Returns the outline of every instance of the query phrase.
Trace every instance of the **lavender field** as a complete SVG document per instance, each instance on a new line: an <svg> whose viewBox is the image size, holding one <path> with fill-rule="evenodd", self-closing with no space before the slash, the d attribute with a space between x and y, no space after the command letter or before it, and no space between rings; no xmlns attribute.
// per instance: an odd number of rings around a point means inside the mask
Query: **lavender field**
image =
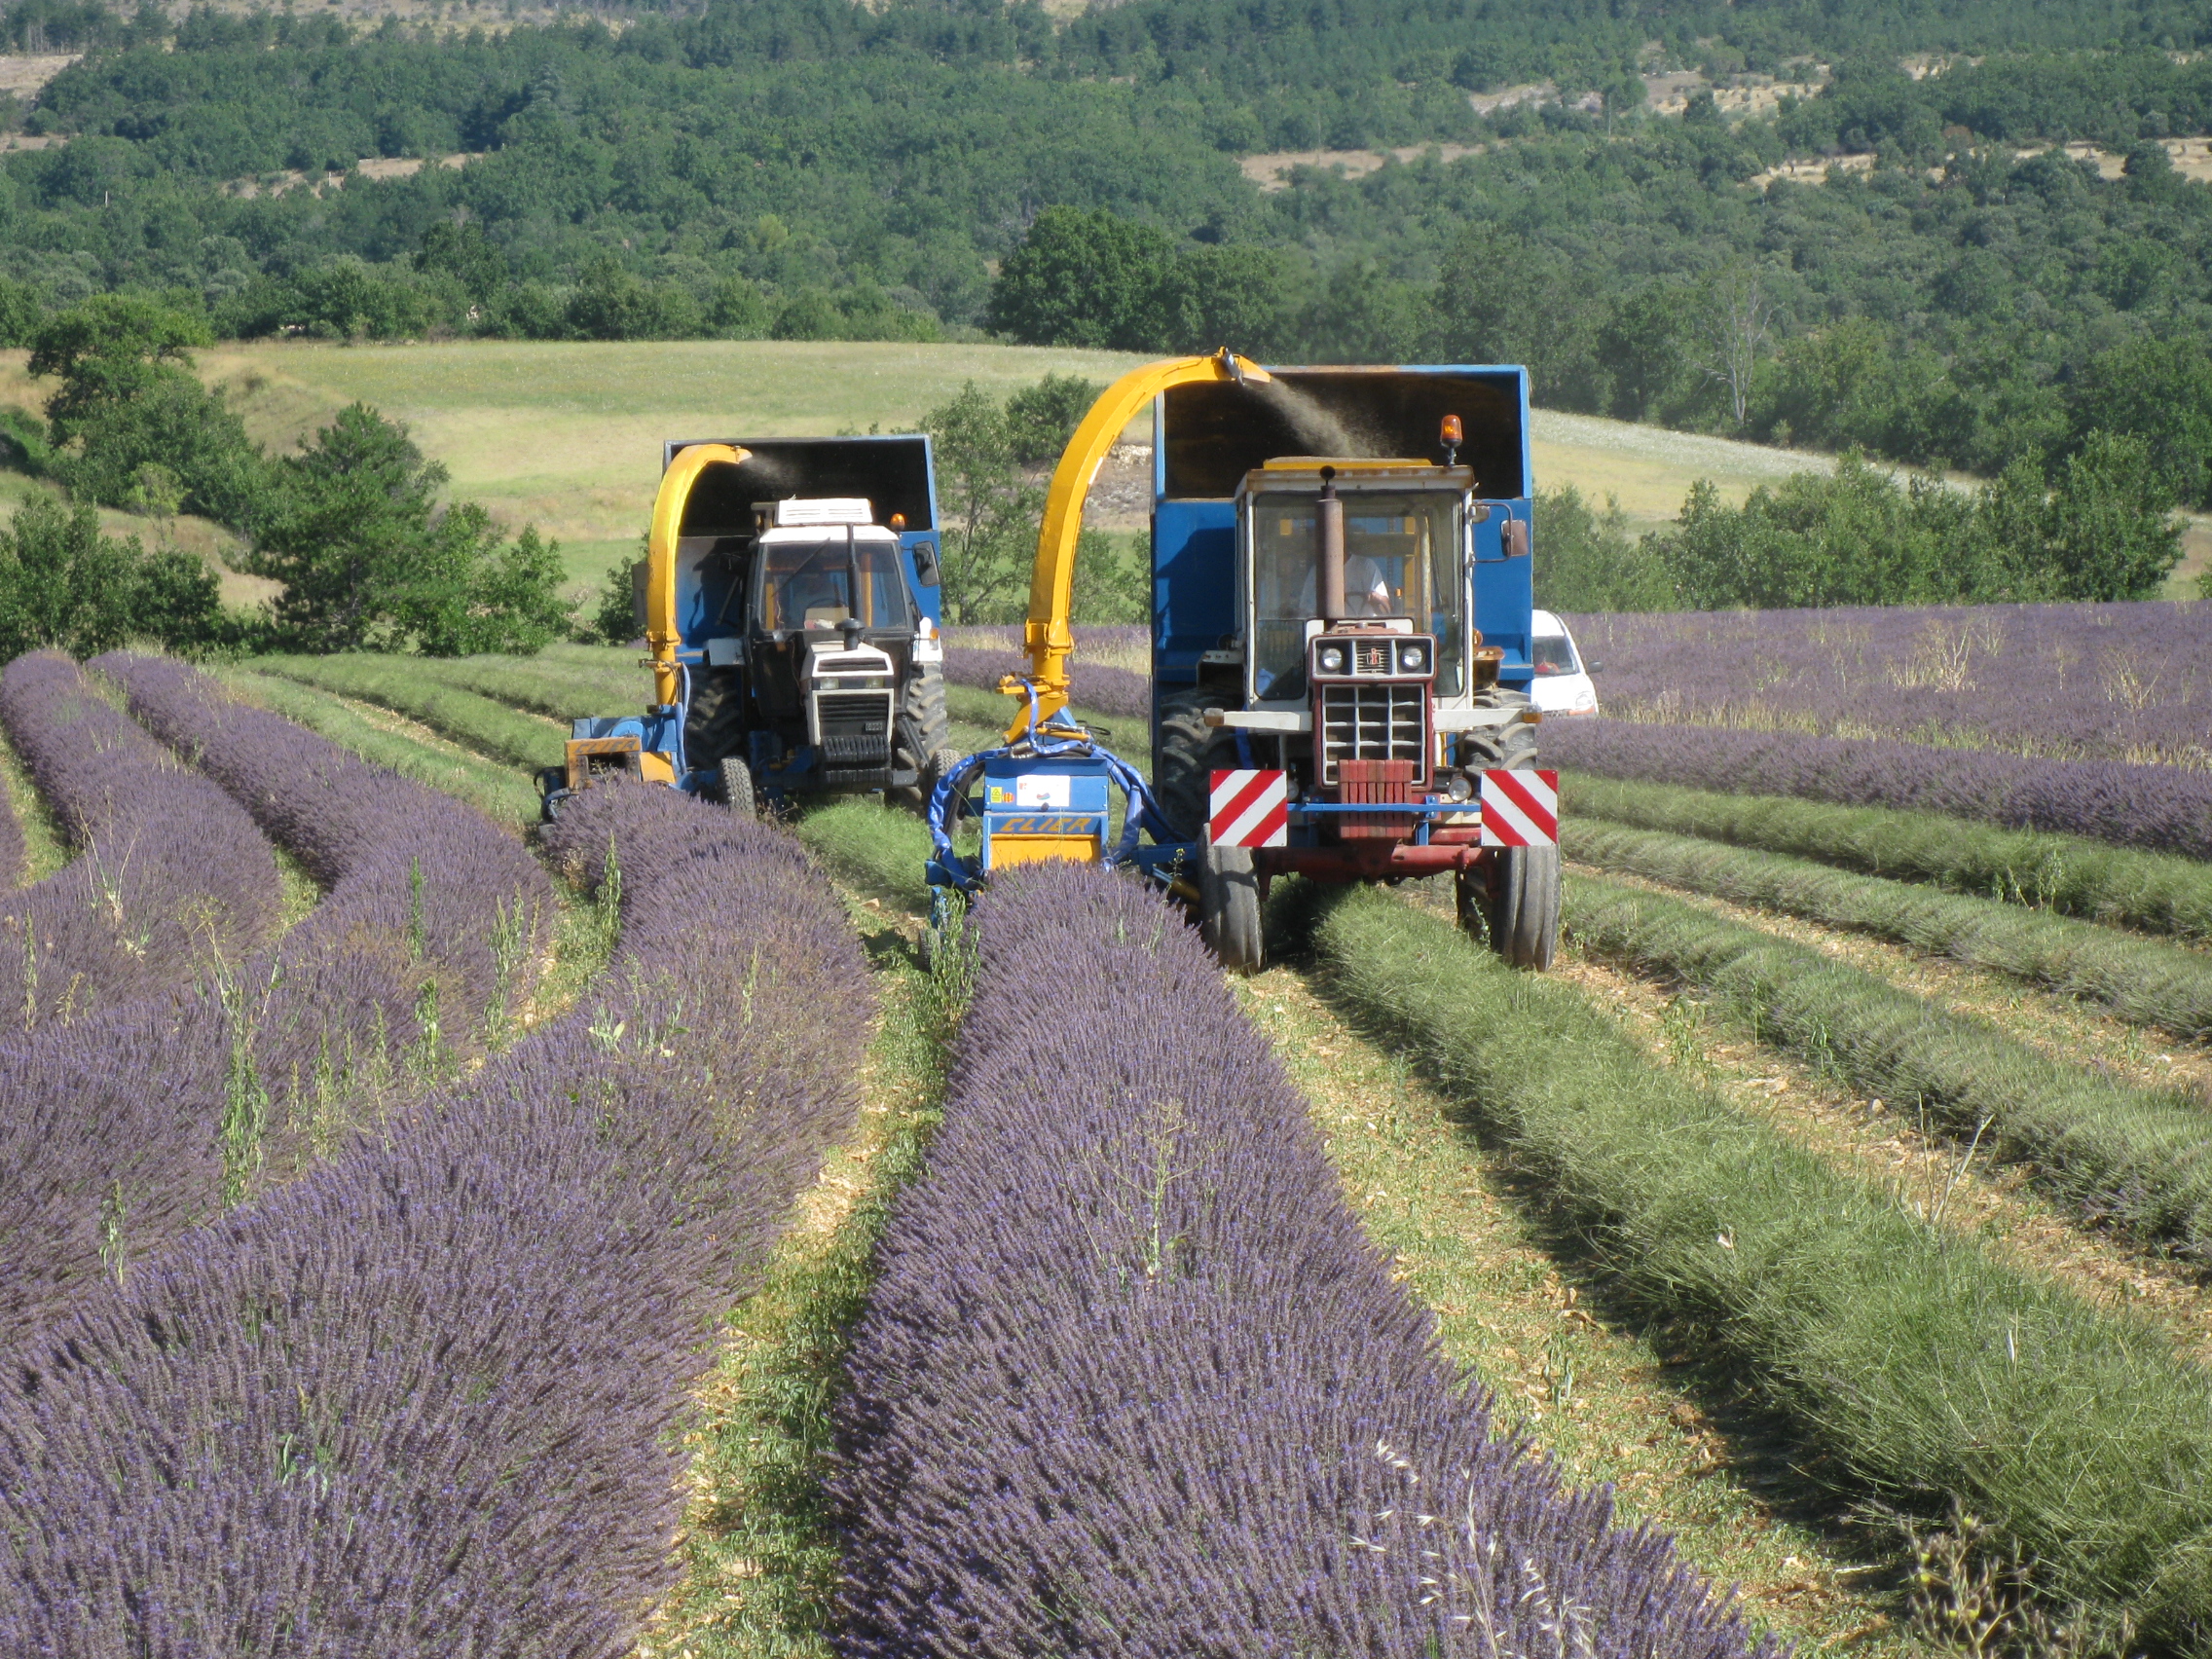
<svg viewBox="0 0 2212 1659"><path fill-rule="evenodd" d="M2044 986L1958 1011L1916 982L1879 990L1870 1044L2004 1108L1920 1115L1976 1240L1951 1250L1938 1205L1838 1164L1855 1106L1798 1144L1782 1095L1795 1026L1718 1041L1680 963L1660 969L1583 928L1541 992L1394 889L1341 903L1293 882L1271 922L1310 942L1248 994L1339 1011L1286 1067L1172 905L1108 872L1042 866L981 896L962 953L917 971L910 879L927 835L910 814L850 800L775 823L611 780L527 838L159 657L115 653L85 666L31 656L0 674L0 719L78 856L57 877L6 894L0 998L0 1649L88 1659L118 1653L747 1659L795 1651L898 1659L1036 1654L1776 1656L1788 1640L1897 1659L1949 1640L1891 1530L1852 1531L1851 1504L1898 1504L1924 1538L1961 1495L2085 1619L2212 1629L2212 1601L2151 1562L2200 1507L2188 1445L2202 1383L2163 1332L2212 1332L2212 1283L2187 1249L2151 1264L2133 1192L2018 1221L2020 1238L2070 1240L2001 1280L1976 1253L2009 1228L2020 1106L1973 1020L2027 1018L2047 1099L2120 1103L2046 1137L2084 1158L2146 1088L2180 1127L2212 1092L2212 1053L2169 1014L2150 1078L2141 1036L2074 1053L2049 1034L2104 1018L2017 950L1953 953ZM2166 718L2113 647L2115 619L2166 628L2187 608L2104 607L1997 612L1830 613L1859 642L1826 669L1951 702L1941 730L1818 728L1811 669L1797 724L1711 680L1705 704L1545 724L1543 754L1607 801L1826 811L1851 837L1875 808L1936 835L2089 837L2127 880L2212 866L2212 766L2186 754L1998 741L1998 664L2085 635L2067 670ZM2065 901L2057 869L1969 882L1894 863L1872 839L1862 863L1951 891L1943 915L1987 941L2028 903L2070 909L2069 949L2195 956L2115 933L2145 905ZM559 708L598 656L357 660L392 706L463 680L493 713ZM1527 1205L1534 1270L1403 1254L1379 1217L1462 1202L1461 1238ZM1149 708L1143 629L1081 632L1074 706L1127 718ZM1586 655L1678 664L1758 617L1585 620ZM1794 1438L1765 1475L1714 1493L1783 1429L1737 1438L1695 1367L1738 1380L1747 1355ZM869 1115L938 1080L943 1121L865 1199ZM1951 1409L1996 1387L2011 1401L1993 1422L2065 1420L2083 1479ZM949 639L948 678L983 689L1024 665L1014 629ZM1881 1306L1773 1290L1803 1261L1841 1287L1910 1270L1935 1286ZM783 1322L805 1361L750 1393L710 1373ZM1399 1185L1409 1111L1440 1111L1439 1186ZM694 1556L685 1541L758 1509L761 1540L794 1516L791 1545ZM485 719L436 728L484 765L522 766L504 724ZM2158 1287L2120 1321L2083 1260ZM1561 1285L1594 1250L1637 1312ZM1656 1482L1627 1471L1679 1433L1698 1456ZM1612 1373L1585 1361L1598 1338L1652 1345ZM1530 1325L1471 1360L1452 1328ZM1756 919L1729 924L1746 961L1782 960ZM602 941L579 978L539 977L585 936ZM1645 1108L1675 1113L1663 1193ZM278 857L313 879L312 903L283 900ZM1948 657L1913 628L1979 629ZM796 1423L801 1456L746 1460ZM1756 1129L1738 1109L1737 1073L1763 1090ZM1738 847L1686 843L1732 880ZM1364 1135L1369 1162L1355 1185L1338 1143ZM1550 1112L1543 1157L1507 1144ZM1499 1046L1478 1088L1467 1044ZM820 1282L774 1263L844 1263Z"/></svg>
<svg viewBox="0 0 2212 1659"><path fill-rule="evenodd" d="M1901 737L1928 745L1991 749L2047 758L2111 760L2212 770L2212 608L2199 601L1963 608L1886 608L1574 616L1568 620L1584 655L1604 665L1599 683L1603 711L1613 719L1678 725L1713 725L1844 738Z"/></svg>

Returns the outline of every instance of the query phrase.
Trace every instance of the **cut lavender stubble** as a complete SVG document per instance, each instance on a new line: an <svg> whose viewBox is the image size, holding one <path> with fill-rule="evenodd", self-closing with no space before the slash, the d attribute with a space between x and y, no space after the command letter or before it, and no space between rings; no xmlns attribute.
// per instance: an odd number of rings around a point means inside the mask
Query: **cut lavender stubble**
<svg viewBox="0 0 2212 1659"><path fill-rule="evenodd" d="M444 1659L470 1652L533 1659L630 1652L645 1609L674 1583L683 1453L675 1429L706 1359L713 1319L757 1274L768 1244L828 1146L851 1124L871 1003L866 960L827 882L787 834L652 787L610 785L576 801L547 836L551 854L585 877L620 871L622 946L600 991L438 1099L405 1134L364 1139L303 1179L187 1237L57 1330L28 1386L0 1407L0 1648L78 1659L122 1652ZM210 1538L229 1540L217 1571L205 1556Z"/></svg>
<svg viewBox="0 0 2212 1659"><path fill-rule="evenodd" d="M879 1255L880 1276L853 1339L831 1492L847 1544L839 1651L850 1659L1004 1659L1051 1651L1165 1658L1567 1652L1639 1659L1773 1653L1652 1531L1616 1525L1608 1492L1567 1490L1554 1467L1493 1422L1488 1398L1441 1355L1431 1316L1398 1285L1346 1203L1301 1101L1189 929L1138 885L1075 866L1007 871L972 916L980 958L930 1171L895 1202ZM1051 989L1080 983L1080 1007Z"/></svg>
<svg viewBox="0 0 2212 1659"><path fill-rule="evenodd" d="M73 661L58 652L18 656L0 672L0 717L33 779L72 842L77 856L53 877L0 901L0 1032L18 1039L155 994L218 962L241 960L275 938L282 915L282 889L272 849L246 814L210 781L184 767L92 687Z"/></svg>

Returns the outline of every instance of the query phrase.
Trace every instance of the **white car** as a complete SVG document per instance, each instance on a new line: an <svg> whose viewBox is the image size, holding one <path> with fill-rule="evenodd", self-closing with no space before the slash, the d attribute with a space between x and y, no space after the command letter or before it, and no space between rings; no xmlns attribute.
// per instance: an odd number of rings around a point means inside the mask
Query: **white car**
<svg viewBox="0 0 2212 1659"><path fill-rule="evenodd" d="M1555 614L1538 608L1532 614L1530 649L1532 672L1530 689L1535 710L1548 716L1597 715L1599 707L1590 666L1580 656L1565 621Z"/></svg>

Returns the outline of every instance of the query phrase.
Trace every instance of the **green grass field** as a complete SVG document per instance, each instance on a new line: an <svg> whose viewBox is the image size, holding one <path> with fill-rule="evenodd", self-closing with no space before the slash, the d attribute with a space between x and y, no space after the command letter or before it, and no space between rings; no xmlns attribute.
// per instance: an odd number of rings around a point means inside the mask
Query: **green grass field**
<svg viewBox="0 0 2212 1659"><path fill-rule="evenodd" d="M971 380L1000 394L1049 374L1078 374L1101 382L1147 359L1123 353L1004 346L793 342L474 342L385 346L276 342L225 345L199 354L203 379L228 389L257 440L285 451L350 402L361 399L407 423L423 447L452 469L455 495L480 499L509 523L533 522L562 540L572 578L591 583L633 549L648 511L665 438L905 428ZM1614 494L1640 528L1670 521L1694 479L1710 476L1731 499L1797 470L1829 467L1829 458L1540 410L1532 436L1537 482L1547 488L1571 483L1596 499ZM0 400L36 408L46 389L23 375L21 352L0 353ZM1150 422L1141 416L1128 435L1144 441Z"/></svg>

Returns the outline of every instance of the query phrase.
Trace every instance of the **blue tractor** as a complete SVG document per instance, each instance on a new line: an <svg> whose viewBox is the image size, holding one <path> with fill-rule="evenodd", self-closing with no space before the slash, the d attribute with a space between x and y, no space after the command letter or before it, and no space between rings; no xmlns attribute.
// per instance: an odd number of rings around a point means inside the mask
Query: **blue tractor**
<svg viewBox="0 0 2212 1659"><path fill-rule="evenodd" d="M724 801L741 812L801 794L887 790L919 801L959 756L950 747L942 669L937 507L930 441L922 435L669 442L639 582L639 608L654 678L653 702L638 715L575 719L564 764L539 776L547 818L597 775L617 770Z"/></svg>
<svg viewBox="0 0 2212 1659"><path fill-rule="evenodd" d="M1137 369L1108 390L1079 428L1053 477L1033 582L1026 639L1033 668L1006 748L948 780L931 805L939 849L930 879L944 890L976 886L995 864L1053 856L1133 862L1187 895L1224 964L1247 972L1262 965L1261 900L1275 873L1340 883L1454 873L1461 920L1517 966L1549 967L1556 946L1560 889L1557 774L1534 768L1537 715L1531 704L1531 498L1527 370L1513 366L1263 368L1226 352ZM1073 555L1083 498L1106 449L1148 401L1154 416L1152 786L1066 722ZM957 858L940 830L951 806L979 774L984 846L979 862ZM1131 795L1120 844L1107 846L1106 780Z"/></svg>

